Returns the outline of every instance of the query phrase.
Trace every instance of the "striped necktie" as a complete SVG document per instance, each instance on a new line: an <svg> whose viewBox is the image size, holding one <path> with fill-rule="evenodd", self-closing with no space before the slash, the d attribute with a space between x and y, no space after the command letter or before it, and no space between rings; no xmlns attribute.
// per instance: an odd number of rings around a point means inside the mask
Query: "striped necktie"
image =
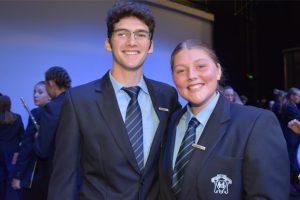
<svg viewBox="0 0 300 200"><path fill-rule="evenodd" d="M140 90L140 86L135 86L133 87L123 87L122 89L129 95L131 99L128 105L126 113L125 125L127 130L132 147L139 167L140 171L142 171L144 167L144 163L143 144L143 133L142 116L140 107L138 103L138 94Z"/></svg>
<svg viewBox="0 0 300 200"><path fill-rule="evenodd" d="M179 150L176 160L173 174L172 179L172 188L175 194L177 195L181 190L181 185L184 175L184 170L190 159L191 153L193 149L191 144L195 143L196 133L196 129L199 125L200 123L194 116L190 121L188 125L187 131L186 131Z"/></svg>

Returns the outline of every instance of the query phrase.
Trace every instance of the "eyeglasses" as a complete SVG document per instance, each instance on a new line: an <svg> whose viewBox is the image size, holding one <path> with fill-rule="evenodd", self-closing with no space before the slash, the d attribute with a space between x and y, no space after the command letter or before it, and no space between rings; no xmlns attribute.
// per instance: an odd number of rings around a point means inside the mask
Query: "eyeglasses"
<svg viewBox="0 0 300 200"><path fill-rule="evenodd" d="M113 31L115 37L116 37L121 40L129 40L131 37L133 33L133 35L135 40L140 41L144 41L149 39L151 35L148 31L143 30L139 30L132 32L126 29L117 29Z"/></svg>

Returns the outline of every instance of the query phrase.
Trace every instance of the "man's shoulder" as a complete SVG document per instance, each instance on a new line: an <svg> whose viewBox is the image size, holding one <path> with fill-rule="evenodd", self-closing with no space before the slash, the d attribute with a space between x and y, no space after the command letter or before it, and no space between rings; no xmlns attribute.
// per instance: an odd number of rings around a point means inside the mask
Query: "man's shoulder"
<svg viewBox="0 0 300 200"><path fill-rule="evenodd" d="M78 94L80 95L86 92L89 92L95 90L100 87L101 81L101 79L98 79L81 85L79 85L69 89L69 93L73 94L74 95Z"/></svg>
<svg viewBox="0 0 300 200"><path fill-rule="evenodd" d="M146 83L151 84L154 88L167 89L165 90L169 89L173 89L174 87L166 83L159 81L151 79L145 77L145 79Z"/></svg>

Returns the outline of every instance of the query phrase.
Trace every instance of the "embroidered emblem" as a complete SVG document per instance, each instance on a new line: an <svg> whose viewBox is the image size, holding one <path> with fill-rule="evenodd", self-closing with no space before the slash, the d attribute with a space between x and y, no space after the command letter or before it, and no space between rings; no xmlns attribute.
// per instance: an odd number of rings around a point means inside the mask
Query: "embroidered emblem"
<svg viewBox="0 0 300 200"><path fill-rule="evenodd" d="M211 182L214 183L214 193L219 194L228 194L229 191L228 186L229 188L229 184L232 184L232 180L231 179L226 176L228 175L221 174L217 174L217 176L216 176L212 178L211 177Z"/></svg>

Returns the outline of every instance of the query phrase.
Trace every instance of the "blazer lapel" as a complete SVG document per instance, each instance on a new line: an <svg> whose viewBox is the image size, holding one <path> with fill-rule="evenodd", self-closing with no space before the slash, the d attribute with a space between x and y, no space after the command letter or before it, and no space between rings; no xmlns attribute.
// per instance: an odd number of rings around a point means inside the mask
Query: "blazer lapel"
<svg viewBox="0 0 300 200"><path fill-rule="evenodd" d="M221 94L216 106L207 123L199 140L197 144L206 148L205 149L197 148L193 150L191 159L186 169L183 182L183 186L189 185L192 187L184 187L180 194L180 199L188 199L188 196L192 193L188 191L195 186L196 182L195 169L198 171L200 170L205 162L209 157L211 153L226 132L226 128L228 120L230 120L230 104Z"/></svg>
<svg viewBox="0 0 300 200"><path fill-rule="evenodd" d="M114 138L117 144L122 150L122 151L128 159L133 167L139 172L140 171L138 167L132 147L130 142L128 136L122 117L120 113L119 107L117 102L115 93L109 78L109 72L107 72L101 80L100 85L96 87L95 92L99 93L98 99L96 97L96 102L102 115L105 122L109 127Z"/></svg>
<svg viewBox="0 0 300 200"><path fill-rule="evenodd" d="M178 126L179 121L184 113L187 111L187 107L185 106L184 108L174 114L174 116L173 116L169 126L168 127L170 128L167 133L168 134L167 137L168 137L164 156L166 160L165 162L167 166L167 173L168 171L167 177L169 177L167 180L167 185L169 185L170 194L173 194L173 191L171 187L172 185L173 167L173 159L174 151L176 136L177 124Z"/></svg>
<svg viewBox="0 0 300 200"><path fill-rule="evenodd" d="M159 121L159 123L153 139L149 154L145 168L145 170L150 169L148 170L153 170L152 163L157 161L155 160L158 159L157 155L161 153L160 150L161 150L162 140L164 135L166 131L168 116L169 118L170 114L165 112L171 112L170 108L165 108L166 104L163 100L159 97L164 95L163 92L160 87L155 87L150 80L145 77L144 77L150 96L152 103L154 109L158 117Z"/></svg>
<svg viewBox="0 0 300 200"><path fill-rule="evenodd" d="M156 156L158 152L156 151L158 150L161 143L161 139L163 134L163 131L161 131L162 121L161 123L162 117L161 111L158 108L160 104L160 99L157 97L159 97L161 92L160 89L161 88L154 88L150 81L150 80L145 77L144 77L150 96L152 103L154 109L158 117L159 121L159 123L151 145L150 150L147 161L145 166L145 170L147 170L149 167L150 171L152 167L151 163L153 163Z"/></svg>

